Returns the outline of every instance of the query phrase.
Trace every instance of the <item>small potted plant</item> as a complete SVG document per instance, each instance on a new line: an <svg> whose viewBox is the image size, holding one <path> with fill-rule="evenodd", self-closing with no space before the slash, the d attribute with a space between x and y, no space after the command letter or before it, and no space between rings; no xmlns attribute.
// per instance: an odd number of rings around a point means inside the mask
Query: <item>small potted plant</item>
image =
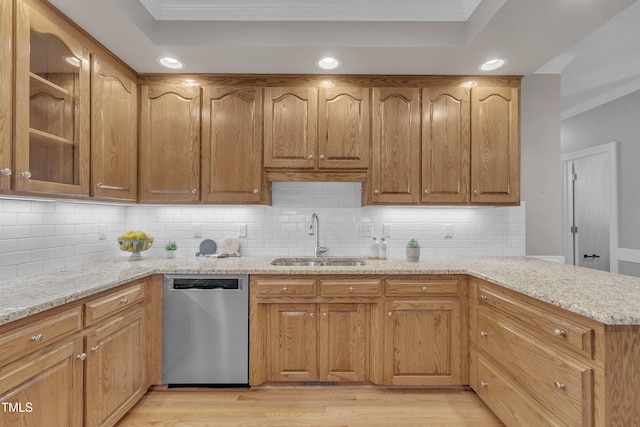
<svg viewBox="0 0 640 427"><path fill-rule="evenodd" d="M420 243L415 239L411 239L407 244L406 251L407 261L412 262L418 262L420 257Z"/></svg>
<svg viewBox="0 0 640 427"><path fill-rule="evenodd" d="M170 259L176 258L175 257L175 252L177 249L177 243L173 240L169 240L165 245L166 257Z"/></svg>

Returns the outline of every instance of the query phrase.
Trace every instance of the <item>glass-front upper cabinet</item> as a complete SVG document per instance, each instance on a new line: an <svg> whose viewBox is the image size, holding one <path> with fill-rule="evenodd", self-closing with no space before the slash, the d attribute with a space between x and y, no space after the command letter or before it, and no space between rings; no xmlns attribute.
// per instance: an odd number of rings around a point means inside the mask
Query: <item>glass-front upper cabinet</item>
<svg viewBox="0 0 640 427"><path fill-rule="evenodd" d="M15 191L81 196L89 194L90 94L90 68L89 51L71 35L74 29L54 16L44 17L41 13L22 2L18 2L16 37L16 122Z"/></svg>

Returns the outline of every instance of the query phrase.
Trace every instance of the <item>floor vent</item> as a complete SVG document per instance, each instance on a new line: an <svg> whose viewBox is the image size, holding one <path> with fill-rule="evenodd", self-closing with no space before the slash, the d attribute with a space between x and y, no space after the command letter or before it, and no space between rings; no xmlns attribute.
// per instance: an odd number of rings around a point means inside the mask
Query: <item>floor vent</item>
<svg viewBox="0 0 640 427"><path fill-rule="evenodd" d="M300 386L338 386L340 382L326 381L302 381L297 384Z"/></svg>

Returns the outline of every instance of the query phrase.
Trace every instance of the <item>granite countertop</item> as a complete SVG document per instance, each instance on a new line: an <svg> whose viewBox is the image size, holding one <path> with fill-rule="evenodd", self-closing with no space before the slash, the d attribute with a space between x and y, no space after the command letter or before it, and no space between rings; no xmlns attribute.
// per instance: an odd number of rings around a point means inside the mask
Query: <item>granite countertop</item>
<svg viewBox="0 0 640 427"><path fill-rule="evenodd" d="M468 274L494 283L608 325L640 325L640 278L610 273L524 257L459 257L433 258L416 263L410 263L400 259L378 260L365 260L366 265L350 267L286 267L269 265L275 257L247 257L218 259L206 258L182 258L174 259L150 258L139 261L130 261L125 257L114 260L95 263L76 268L66 269L31 277L11 279L0 284L5 297L0 303L0 325L70 302L90 296L122 284L154 274L436 274Z"/></svg>

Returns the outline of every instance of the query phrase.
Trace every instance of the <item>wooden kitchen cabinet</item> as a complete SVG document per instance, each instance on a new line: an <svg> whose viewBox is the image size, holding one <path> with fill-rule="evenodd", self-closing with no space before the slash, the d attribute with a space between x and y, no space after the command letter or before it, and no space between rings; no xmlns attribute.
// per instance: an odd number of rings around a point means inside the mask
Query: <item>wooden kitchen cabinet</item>
<svg viewBox="0 0 640 427"><path fill-rule="evenodd" d="M120 65L97 54L93 54L91 76L91 195L96 198L119 201L135 202L137 197L138 144L137 78L134 74Z"/></svg>
<svg viewBox="0 0 640 427"><path fill-rule="evenodd" d="M376 204L417 204L420 196L420 88L374 88L372 106L372 159L370 173L371 203Z"/></svg>
<svg viewBox="0 0 640 427"><path fill-rule="evenodd" d="M14 85L13 74L13 52L12 48L13 44L13 1L0 1L0 39L3 43L0 43L0 192L5 192L11 190L11 177L13 173L13 151L12 147L13 139L13 89Z"/></svg>
<svg viewBox="0 0 640 427"><path fill-rule="evenodd" d="M247 87L222 87L204 86L203 92L202 135L202 201L214 203L257 203L266 202L267 198L262 163L262 89Z"/></svg>
<svg viewBox="0 0 640 427"><path fill-rule="evenodd" d="M83 359L87 356L83 351L83 343L81 337L62 340L60 343L29 354L7 365L0 367L0 400L3 404L0 426L4 427L27 426L56 426L63 427L83 425Z"/></svg>
<svg viewBox="0 0 640 427"><path fill-rule="evenodd" d="M79 41L81 37L72 26L53 13L44 14L22 1L17 1L15 43L16 47L15 64L15 190L21 192L84 196L89 196L90 132L90 65L88 48Z"/></svg>
<svg viewBox="0 0 640 427"><path fill-rule="evenodd" d="M95 426L113 425L143 396L147 389L145 382L144 319L144 308L138 303L137 308L126 311L103 322L88 331L86 335L85 351L87 355L85 370L85 427Z"/></svg>
<svg viewBox="0 0 640 427"><path fill-rule="evenodd" d="M139 201L145 203L191 203L198 202L200 198L200 129L201 91L200 86L157 83L141 86L140 129L139 196Z"/></svg>
<svg viewBox="0 0 640 427"><path fill-rule="evenodd" d="M316 164L317 150L318 100L318 89L307 87L266 87L264 91L264 164L266 168L314 168Z"/></svg>
<svg viewBox="0 0 640 427"><path fill-rule="evenodd" d="M520 179L519 88L511 87L478 87L471 90L471 199L472 203L518 203L520 195Z"/></svg>
<svg viewBox="0 0 640 427"><path fill-rule="evenodd" d="M471 130L470 89L462 87L436 87L422 89L422 184L421 203L463 204L469 202L470 168L470 134Z"/></svg>
<svg viewBox="0 0 640 427"><path fill-rule="evenodd" d="M364 169L369 168L370 134L370 88L362 87L319 87L319 111L318 134L317 167L323 169L359 168Z"/></svg>

